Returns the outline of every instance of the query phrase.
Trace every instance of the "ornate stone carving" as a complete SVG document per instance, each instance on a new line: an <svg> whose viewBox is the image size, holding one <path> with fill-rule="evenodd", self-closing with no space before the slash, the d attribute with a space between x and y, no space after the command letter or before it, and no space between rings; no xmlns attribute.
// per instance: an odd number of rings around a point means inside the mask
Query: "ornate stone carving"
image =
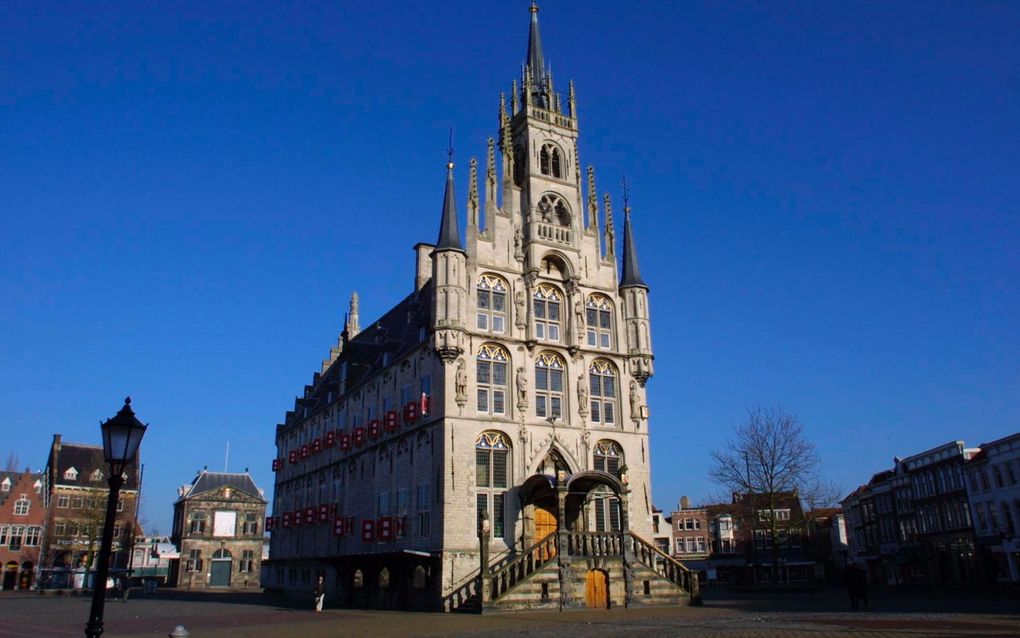
<svg viewBox="0 0 1020 638"><path fill-rule="evenodd" d="M463 359L459 359L457 365L455 376L455 401L462 409L467 402L467 377L465 369L465 363Z"/></svg>
<svg viewBox="0 0 1020 638"><path fill-rule="evenodd" d="M514 250L514 258L519 262L523 262L525 256L523 250L523 242L521 226L518 224L514 224L514 232L513 236Z"/></svg>
<svg viewBox="0 0 1020 638"><path fill-rule="evenodd" d="M516 375L515 380L517 396L517 409L523 411L528 407L528 385L525 368L521 366L516 369Z"/></svg>
<svg viewBox="0 0 1020 638"><path fill-rule="evenodd" d="M460 331L451 329L439 329L434 332L433 336L434 350L444 363L450 363L463 353L463 349L460 345Z"/></svg>
<svg viewBox="0 0 1020 638"><path fill-rule="evenodd" d="M582 419L586 417L589 413L589 395L588 380L585 373L583 372L578 375L577 386L578 412Z"/></svg>
<svg viewBox="0 0 1020 638"><path fill-rule="evenodd" d="M518 280L515 290L514 298L515 310L515 322L517 327L522 330L526 329L527 325L527 300L526 293L524 289L525 285L523 280Z"/></svg>
<svg viewBox="0 0 1020 638"><path fill-rule="evenodd" d="M640 401L640 396L638 390L638 385L633 379L629 386L629 393L630 411L631 419L637 422L642 418L642 405Z"/></svg>

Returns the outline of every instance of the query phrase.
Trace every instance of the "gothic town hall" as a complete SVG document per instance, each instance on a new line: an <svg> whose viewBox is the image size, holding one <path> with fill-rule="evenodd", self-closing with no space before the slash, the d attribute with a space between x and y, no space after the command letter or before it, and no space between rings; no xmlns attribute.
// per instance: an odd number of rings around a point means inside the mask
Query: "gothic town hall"
<svg viewBox="0 0 1020 638"><path fill-rule="evenodd" d="M526 61L508 96L500 96L499 139L489 139L484 169L471 159L464 233L455 197L453 161L448 164L436 243L415 245L414 289L381 317L362 328L355 294L339 341L276 430L275 495L267 526L271 533L270 559L263 573L263 586L305 597L322 575L330 606L459 611L684 604L697 596L697 582L684 567L653 547L646 385L653 373L648 287L640 273L627 200L623 201L622 255L618 256L616 223L609 194L598 198L593 168L582 169L578 152L579 125L573 84L561 93L543 61L537 6L532 5Z"/></svg>

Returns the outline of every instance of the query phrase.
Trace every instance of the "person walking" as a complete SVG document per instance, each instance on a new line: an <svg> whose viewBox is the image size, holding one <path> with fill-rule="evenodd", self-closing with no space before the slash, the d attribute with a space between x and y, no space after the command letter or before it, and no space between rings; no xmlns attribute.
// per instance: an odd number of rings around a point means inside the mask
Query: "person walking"
<svg viewBox="0 0 1020 638"><path fill-rule="evenodd" d="M321 613L325 595L324 577L320 575L317 580L314 590L315 600L315 613Z"/></svg>

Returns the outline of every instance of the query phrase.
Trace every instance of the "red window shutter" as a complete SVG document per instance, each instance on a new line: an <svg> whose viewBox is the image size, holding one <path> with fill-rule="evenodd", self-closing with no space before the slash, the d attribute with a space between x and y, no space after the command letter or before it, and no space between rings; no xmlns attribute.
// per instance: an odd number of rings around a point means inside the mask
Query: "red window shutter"
<svg viewBox="0 0 1020 638"><path fill-rule="evenodd" d="M363 427L354 428L353 435L353 444L357 446L363 445L365 441L365 431Z"/></svg>
<svg viewBox="0 0 1020 638"><path fill-rule="evenodd" d="M312 448L312 452L317 453L321 452L322 448L322 438L317 438L313 441Z"/></svg>
<svg viewBox="0 0 1020 638"><path fill-rule="evenodd" d="M341 434L339 437L339 446L342 451L350 450L351 441L350 440L350 435L346 434Z"/></svg>
<svg viewBox="0 0 1020 638"><path fill-rule="evenodd" d="M274 528L273 522L273 517L271 516L267 516L265 520L265 529L268 531L272 531Z"/></svg>
<svg viewBox="0 0 1020 638"><path fill-rule="evenodd" d="M386 413L385 420L385 429L391 432L397 430L399 418L399 414L396 410L391 410Z"/></svg>
<svg viewBox="0 0 1020 638"><path fill-rule="evenodd" d="M393 538L393 519L390 517L380 517L378 521L378 535L380 541L391 541Z"/></svg>
<svg viewBox="0 0 1020 638"><path fill-rule="evenodd" d="M292 464L297 462L298 458L298 453L296 450L292 450L289 454L289 460Z"/></svg>
<svg viewBox="0 0 1020 638"><path fill-rule="evenodd" d="M328 448L333 447L336 441L336 431L331 431L326 434L324 446Z"/></svg>
<svg viewBox="0 0 1020 638"><path fill-rule="evenodd" d="M380 432L380 421L377 419L373 419L368 422L368 435L374 438L379 436Z"/></svg>
<svg viewBox="0 0 1020 638"><path fill-rule="evenodd" d="M303 459L307 458L309 454L309 447L306 443L300 447L300 457Z"/></svg>
<svg viewBox="0 0 1020 638"><path fill-rule="evenodd" d="M370 543L374 541L375 537L374 520L369 519L362 521L361 532L361 539L363 543Z"/></svg>

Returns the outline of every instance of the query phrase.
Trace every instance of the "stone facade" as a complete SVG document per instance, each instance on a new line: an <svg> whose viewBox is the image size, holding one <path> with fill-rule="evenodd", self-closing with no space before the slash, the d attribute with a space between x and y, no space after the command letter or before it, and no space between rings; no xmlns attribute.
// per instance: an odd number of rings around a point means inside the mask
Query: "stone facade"
<svg viewBox="0 0 1020 638"><path fill-rule="evenodd" d="M1014 584L1020 583L1020 432L989 443L982 444L979 451L965 465L969 501L979 545L978 550L982 576L987 584L997 580Z"/></svg>
<svg viewBox="0 0 1020 638"><path fill-rule="evenodd" d="M241 589L261 589L260 578L265 515L267 502L248 473L217 473L202 470L190 484L180 487L178 500L174 506L173 530L171 540L180 550L179 562L171 566L169 580L176 587L190 589L220 588Z"/></svg>
<svg viewBox="0 0 1020 638"><path fill-rule="evenodd" d="M536 6L532 8L528 61L522 79L499 104L499 140L489 139L484 167L470 160L465 243L461 239L451 154L437 242L415 246L415 286L408 296L378 320L361 328L356 294L341 339L275 432L278 451L267 586L295 592L307 592L318 575L325 575L330 600L352 605L433 609L455 607L461 598L488 599L497 593L472 589L480 574L528 553L552 532L570 530L598 535L628 532L652 542L652 518L646 383L653 372L647 287L638 269L626 196L622 267L617 261L616 228L609 195L598 197L593 170L580 165L574 89L561 96L541 58ZM550 545L540 551L544 562L559 551L555 593L544 586L533 603L575 604L581 594L567 592L575 578L601 578L617 605L629 600L621 576L636 569L622 553L606 560L613 564L594 577L567 561L565 549Z"/></svg>

